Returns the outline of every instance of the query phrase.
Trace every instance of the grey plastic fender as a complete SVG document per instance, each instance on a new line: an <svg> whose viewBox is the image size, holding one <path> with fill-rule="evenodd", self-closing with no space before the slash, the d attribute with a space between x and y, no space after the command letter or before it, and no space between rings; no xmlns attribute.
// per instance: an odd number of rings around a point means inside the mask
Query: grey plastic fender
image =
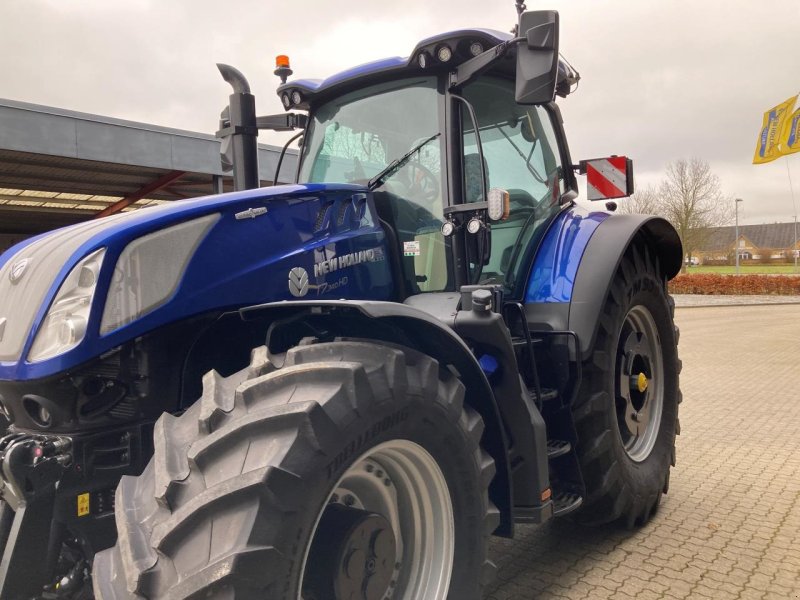
<svg viewBox="0 0 800 600"><path fill-rule="evenodd" d="M679 236L671 224L663 218L646 215L612 215L599 226L586 247L576 275L566 328L576 333L580 342L581 359L589 358L597 332L598 320L614 276L625 251L638 233L642 233L642 241L650 246L659 257L664 277L671 279L680 272L683 252Z"/></svg>

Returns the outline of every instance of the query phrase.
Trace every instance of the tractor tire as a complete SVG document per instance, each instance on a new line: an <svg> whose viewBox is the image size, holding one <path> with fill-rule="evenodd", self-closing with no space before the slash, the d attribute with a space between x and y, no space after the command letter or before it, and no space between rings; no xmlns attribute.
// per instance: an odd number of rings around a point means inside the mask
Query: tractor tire
<svg viewBox="0 0 800 600"><path fill-rule="evenodd" d="M635 244L626 251L616 272L599 319L598 330L591 355L583 366L583 377L573 412L578 438L576 450L586 489L584 504L572 517L580 523L596 525L620 520L630 528L645 524L658 508L662 494L668 490L670 468L675 465L675 438L679 432L678 407L682 399L679 384L681 365L677 352L678 330L674 323L674 302L668 294L658 260L648 246Z"/></svg>
<svg viewBox="0 0 800 600"><path fill-rule="evenodd" d="M202 398L180 416L164 414L154 426L154 457L140 477L124 477L116 492L117 545L97 555L94 564L94 588L97 599L148 598L201 598L295 600L381 600L386 597L409 600L479 599L495 567L487 560L488 537L499 524L499 513L487 498L495 463L479 446L484 428L482 418L464 403L464 385L433 359L407 348L356 340L339 340L325 343L303 342L288 352L280 369L269 362L264 346L254 350L250 367L224 379L213 370L205 375Z"/></svg>

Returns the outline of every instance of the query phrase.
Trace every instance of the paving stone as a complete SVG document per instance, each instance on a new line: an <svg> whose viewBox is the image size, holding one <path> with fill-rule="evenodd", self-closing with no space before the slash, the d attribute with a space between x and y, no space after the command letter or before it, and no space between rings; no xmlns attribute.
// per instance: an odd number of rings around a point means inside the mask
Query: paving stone
<svg viewBox="0 0 800 600"><path fill-rule="evenodd" d="M628 531L621 527L584 528L559 520L539 526L517 526L517 539L492 541L491 555L499 567L498 580L487 590L486 600L591 599L629 600L633 598L758 600L776 598L800 599L800 453L796 442L800 425L798 341L800 337L800 304L747 306L752 297L728 299L740 305L684 309L703 300L677 298L676 322L681 329L682 388L685 400L680 409L682 432L677 441L677 465L672 472L669 491L653 521L641 530Z"/></svg>

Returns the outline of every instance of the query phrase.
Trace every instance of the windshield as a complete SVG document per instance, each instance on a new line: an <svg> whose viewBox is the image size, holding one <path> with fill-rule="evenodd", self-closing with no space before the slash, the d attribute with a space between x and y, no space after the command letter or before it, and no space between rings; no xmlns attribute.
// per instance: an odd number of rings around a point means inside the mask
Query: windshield
<svg viewBox="0 0 800 600"><path fill-rule="evenodd" d="M440 229L443 218L441 127L439 121L440 98L434 77L421 77L371 86L333 100L317 108L310 121L302 154L299 181L313 183L342 183L373 184L376 210L398 244L408 293L446 289L448 278L447 253Z"/></svg>
<svg viewBox="0 0 800 600"><path fill-rule="evenodd" d="M395 160L400 158L421 142L439 132L436 84L434 78L421 78L373 86L345 95L322 106L315 112L309 126L300 173L300 182L329 183L366 183ZM436 175L440 175L439 142L435 139L420 150L420 158L426 168Z"/></svg>

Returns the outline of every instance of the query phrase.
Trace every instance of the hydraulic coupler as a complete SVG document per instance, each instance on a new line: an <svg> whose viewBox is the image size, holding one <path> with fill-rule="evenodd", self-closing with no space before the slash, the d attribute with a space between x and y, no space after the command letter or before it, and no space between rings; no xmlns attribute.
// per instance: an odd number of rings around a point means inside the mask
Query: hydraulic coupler
<svg viewBox="0 0 800 600"><path fill-rule="evenodd" d="M47 560L56 491L58 483L65 469L72 463L71 440L64 437L12 433L0 438L0 549L2 556L0 563L0 598L10 600L30 597L41 591L43 586L50 581L55 566Z"/></svg>

